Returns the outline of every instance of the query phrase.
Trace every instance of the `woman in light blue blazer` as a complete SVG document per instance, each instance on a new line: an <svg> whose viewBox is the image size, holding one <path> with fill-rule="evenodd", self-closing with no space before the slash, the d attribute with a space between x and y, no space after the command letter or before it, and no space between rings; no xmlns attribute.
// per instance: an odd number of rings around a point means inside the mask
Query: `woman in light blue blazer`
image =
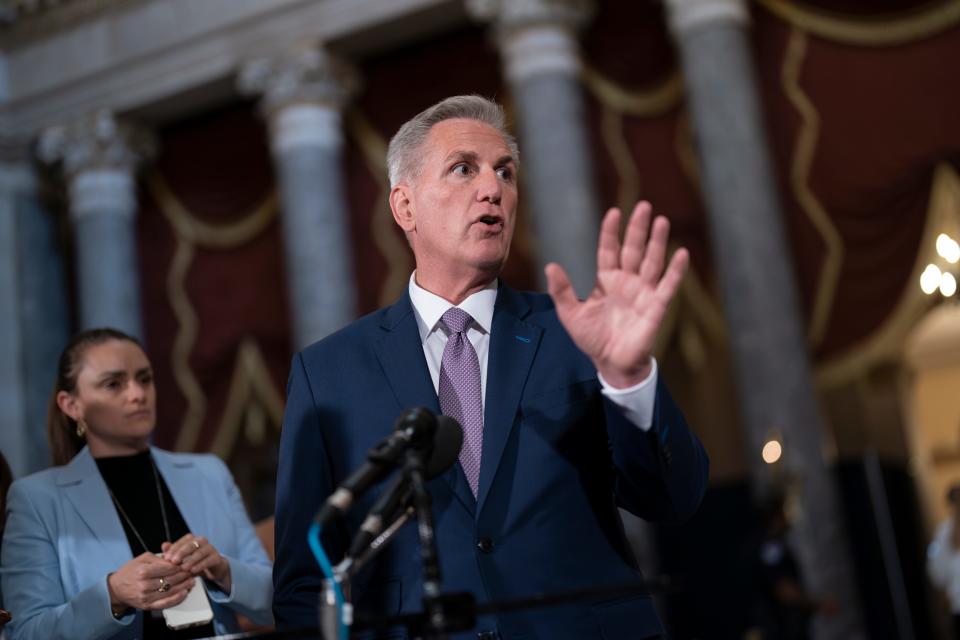
<svg viewBox="0 0 960 640"><path fill-rule="evenodd" d="M138 342L113 329L95 329L76 335L61 355L57 387L52 398L48 430L56 466L14 482L9 492L0 571L5 604L14 616L6 631L10 640L121 640L201 637L238 631L235 612L260 623L270 623L272 592L271 565L245 511L241 497L226 466L214 455L175 454L148 446L155 423L155 392L150 364ZM212 624L176 631L169 629L158 612L181 603L192 588L204 588L214 614Z"/></svg>

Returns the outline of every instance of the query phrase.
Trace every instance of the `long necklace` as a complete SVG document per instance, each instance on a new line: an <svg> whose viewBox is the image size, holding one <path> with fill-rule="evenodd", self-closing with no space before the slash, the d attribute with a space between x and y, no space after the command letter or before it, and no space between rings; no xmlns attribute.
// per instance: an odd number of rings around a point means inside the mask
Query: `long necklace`
<svg viewBox="0 0 960 640"><path fill-rule="evenodd" d="M167 541L172 541L171 535L165 507L165 503L157 470L154 462L152 456L148 456L153 474L163 523ZM142 546L145 552L149 552L149 549L143 538L108 485L108 492L117 509Z"/></svg>

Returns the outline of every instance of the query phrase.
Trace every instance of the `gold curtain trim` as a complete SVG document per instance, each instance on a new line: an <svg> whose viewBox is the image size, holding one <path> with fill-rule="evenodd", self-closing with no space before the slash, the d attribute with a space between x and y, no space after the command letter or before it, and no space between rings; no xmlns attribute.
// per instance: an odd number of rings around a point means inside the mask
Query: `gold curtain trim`
<svg viewBox="0 0 960 640"><path fill-rule="evenodd" d="M701 190L701 179L698 160L694 146L693 135L689 115L686 109L681 109L678 115L673 139L674 151L681 168L697 192Z"/></svg>
<svg viewBox="0 0 960 640"><path fill-rule="evenodd" d="M167 277L166 285L167 295L178 324L178 331L175 337L170 357L173 375L178 387L186 400L187 405L177 437L175 448L180 451L193 451L206 413L206 397L200 384L189 363L189 359L198 334L199 322L185 289L184 283L194 255L194 246L190 241L178 235L176 248Z"/></svg>
<svg viewBox="0 0 960 640"><path fill-rule="evenodd" d="M839 387L852 381L868 368L886 360L895 360L901 357L905 340L918 321L935 301L935 297L924 294L919 287L920 276L927 264L936 260L935 242L937 235L942 232L952 233L956 238L960 229L960 177L950 164L942 163L935 169L926 222L915 264L898 303L888 319L877 331L843 353L825 362L817 368L817 379L819 386L827 388Z"/></svg>
<svg viewBox="0 0 960 640"><path fill-rule="evenodd" d="M165 218L169 221L176 237L176 248L166 280L166 290L178 327L170 357L173 376L187 403L187 407L175 445L176 450L191 451L195 449L206 414L208 400L190 364L189 359L199 332L199 321L186 290L185 282L194 254L196 245L217 249L227 249L243 245L261 233L279 212L275 191L236 223L213 225L204 222L191 213L176 196L158 171L152 171L146 177L146 185Z"/></svg>
<svg viewBox="0 0 960 640"><path fill-rule="evenodd" d="M624 138L622 115L605 103L602 103L602 111L601 132L603 141L612 160L618 177L617 202L618 206L625 214L621 219L624 228L634 204L638 201L641 191L641 184L638 167L635 162L631 151Z"/></svg>
<svg viewBox="0 0 960 640"><path fill-rule="evenodd" d="M801 117L801 126L796 140L790 174L791 187L794 195L804 212L824 241L826 254L822 262L815 293L808 333L808 342L813 346L820 345L826 333L844 258L844 246L842 238L825 208L809 186L809 180L819 136L820 118L817 109L800 85L800 76L806 54L807 44L806 33L793 28L788 44L781 73L781 81L784 93Z"/></svg>
<svg viewBox="0 0 960 640"><path fill-rule="evenodd" d="M235 222L220 224L213 224L205 222L192 213L173 192L162 176L158 171L153 171L147 177L147 183L154 197L174 227L178 235L205 248L218 249L232 249L247 243L264 231L277 215L279 210L277 193L273 191L259 204Z"/></svg>
<svg viewBox="0 0 960 640"><path fill-rule="evenodd" d="M935 35L960 24L960 2L953 0L938 2L907 13L877 17L852 17L804 6L794 0L755 0L758 4L796 28L824 39L848 45L871 47L891 46L909 43Z"/></svg>
<svg viewBox="0 0 960 640"><path fill-rule="evenodd" d="M282 420L284 404L283 399L276 389L261 351L255 341L248 337L243 340L237 352L235 363L224 411L220 423L211 451L223 459L229 459L237 441L243 419L251 403L256 401L266 409L270 420L279 430Z"/></svg>
<svg viewBox="0 0 960 640"><path fill-rule="evenodd" d="M639 117L653 117L662 115L680 104L683 93L683 84L681 74L676 69L659 84L644 90L629 90L621 87L585 61L582 66L581 78L586 88L601 102L621 114Z"/></svg>
<svg viewBox="0 0 960 640"><path fill-rule="evenodd" d="M385 163L387 143L368 120L356 109L351 109L348 113L346 121L349 134L358 144L370 172L376 181L379 189L372 214L371 231L375 245L387 262L387 276L382 286L378 302L378 306L385 306L393 303L402 292L410 273L413 269L413 262L405 244L398 239L389 205L390 184L386 175Z"/></svg>

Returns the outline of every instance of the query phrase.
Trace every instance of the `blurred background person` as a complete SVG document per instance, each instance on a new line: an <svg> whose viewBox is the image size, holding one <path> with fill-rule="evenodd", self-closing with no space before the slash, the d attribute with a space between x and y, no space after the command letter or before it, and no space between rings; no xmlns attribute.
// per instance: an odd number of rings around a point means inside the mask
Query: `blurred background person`
<svg viewBox="0 0 960 640"><path fill-rule="evenodd" d="M777 493L766 498L757 510L759 526L758 536L751 548L750 563L754 597L755 628L760 632L760 637L769 640L807 640L810 636L810 625L813 615L819 612L829 615L836 613L837 605L832 599L815 597L805 586L801 569L789 542L790 522L785 495Z"/></svg>
<svg viewBox="0 0 960 640"><path fill-rule="evenodd" d="M2 588L14 617L6 632L15 640L158 638L195 638L236 631L235 612L257 621L269 620L272 595L270 562L252 527L228 469L216 456L169 453L149 446L155 423L156 394L150 362L137 340L114 329L92 329L76 335L61 353L56 384L50 400L48 434L55 467L16 481L9 491L2 551ZM215 616L211 623L178 631L169 630L159 611L183 602L196 577L201 577Z"/></svg>
<svg viewBox="0 0 960 640"><path fill-rule="evenodd" d="M947 597L952 615L953 637L960 638L960 482L950 487L947 494L947 500L950 509L949 516L939 524L935 536L928 549L927 569L930 579Z"/></svg>

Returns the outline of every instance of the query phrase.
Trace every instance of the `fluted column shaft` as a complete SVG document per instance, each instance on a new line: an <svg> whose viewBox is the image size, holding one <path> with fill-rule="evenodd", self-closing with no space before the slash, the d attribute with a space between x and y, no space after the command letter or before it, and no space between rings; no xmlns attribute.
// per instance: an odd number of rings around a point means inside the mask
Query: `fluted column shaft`
<svg viewBox="0 0 960 640"><path fill-rule="evenodd" d="M137 204L135 174L137 164L148 150L147 140L134 130L118 122L110 112L101 111L68 125L49 129L42 135L39 148L41 157L49 162L61 161L69 184L69 210L74 233L78 296L81 328L114 327L139 338L143 337L139 271L136 248L136 224Z"/></svg>
<svg viewBox="0 0 960 640"><path fill-rule="evenodd" d="M740 402L749 443L755 486L759 489L770 486L770 471L760 458L763 444L774 433L782 434L784 454L781 463L796 482L801 510L793 528L806 579L815 594L836 596L842 607L839 615L817 621L817 638L847 639L862 636L858 602L841 511L838 487L825 461L827 435L818 412L809 359L780 205L757 92L747 30L747 12L742 0L667 0L671 25L681 57L701 166L702 186L730 332Z"/></svg>
<svg viewBox="0 0 960 640"><path fill-rule="evenodd" d="M586 296L592 290L596 273L596 245L599 227L599 215L580 73L580 59L576 28L588 18L592 3L575 0L475 0L467 3L475 17L492 21L517 113L522 147L521 181L532 209L532 219L539 259L543 264L555 260L566 268L579 296Z"/></svg>
<svg viewBox="0 0 960 640"><path fill-rule="evenodd" d="M41 209L34 170L23 152L14 160L0 160L0 413L4 418L0 447L17 478L48 466L49 458L43 425L46 419L47 403L59 353L67 339L68 317L61 256L57 245L54 219Z"/></svg>
<svg viewBox="0 0 960 640"><path fill-rule="evenodd" d="M282 224L296 347L301 348L339 329L355 317L356 293L349 223L349 209L344 186L343 159L344 138L341 110L352 88L352 77L348 69L322 51L314 49L298 52L282 59L252 61L241 73L241 85L245 92L264 93L264 107L269 121L272 151L277 172L283 209Z"/></svg>

